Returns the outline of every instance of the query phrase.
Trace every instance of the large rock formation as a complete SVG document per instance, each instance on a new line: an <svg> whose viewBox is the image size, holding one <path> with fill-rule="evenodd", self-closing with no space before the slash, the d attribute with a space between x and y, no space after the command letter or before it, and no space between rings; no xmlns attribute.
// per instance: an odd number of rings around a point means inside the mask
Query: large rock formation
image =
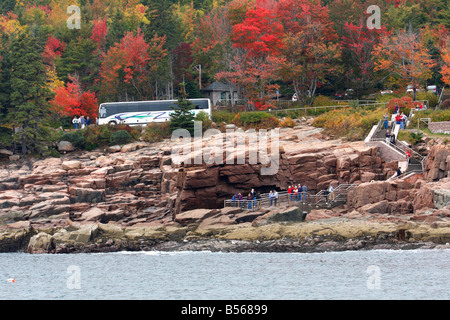
<svg viewBox="0 0 450 320"><path fill-rule="evenodd" d="M0 169L0 229L0 251L9 251L21 248L30 252L66 252L83 251L83 245L88 245L91 250L140 249L144 245L133 241L142 237L148 240L189 239L226 230L243 226L257 228L282 222L296 223L303 220L305 212L296 207L264 208L254 211L244 211L239 208L223 208L224 202L237 192L247 195L252 188L263 193L273 189L282 191L292 184L306 184L311 194L324 189L331 185L354 183L359 185L349 193L346 206L337 208L315 209L305 217L310 222L337 218L353 219L367 217L391 221L411 221L432 223L436 226L448 223L450 178L446 178L449 167L449 148L438 146L431 149L424 180L384 182L391 174L397 163L384 163L378 154L376 147L367 147L361 142L345 143L322 136L319 130L307 126L291 129L281 129L279 156L274 163L278 168L274 174L264 175L261 170L271 165L261 163L258 145L248 142L234 154L232 163L206 163L205 157L201 163L175 163L172 153L175 143L168 140L158 144L136 143L87 152L71 152L59 158L51 158L34 161L24 159L5 163ZM199 153L192 142L185 143L182 147L193 151L193 156L206 156L217 139L208 138L203 141L202 147L207 153ZM110 238L95 242L106 231L83 226L92 224L114 229L117 241ZM227 161L229 155L224 147L217 154ZM139 228L152 228L150 235L143 236ZM236 137L245 137L246 133L236 132ZM245 159L244 163L236 164L237 159ZM125 238L126 228L133 228ZM231 142L223 140L225 147ZM168 228L170 232L159 232ZM252 158L256 153L257 161Z"/></svg>
<svg viewBox="0 0 450 320"><path fill-rule="evenodd" d="M232 164L228 162L221 164L206 164L204 160L199 164L174 164L170 140L157 144L135 143L121 147L119 152L110 152L109 148L92 152L70 153L60 158L50 158L31 162L23 161L7 163L0 170L0 219L6 222L29 220L33 223L40 223L44 221L96 221L100 222L117 221L125 225L141 223L166 224L176 222L176 216L187 210L223 208L224 200L230 199L236 191L246 196L252 188L263 193L272 189L285 190L292 184L306 184L310 193L327 188L332 183L356 183L383 178L383 164L375 148L356 143L344 143L317 138L317 129L305 128L282 130L280 139L279 158L276 163L278 169L274 175L261 174L262 162L251 163L252 152L259 152L254 145L247 145L237 150L236 159L242 156L246 161L242 164ZM203 148L207 149L212 140L204 139ZM227 157L224 149L223 156Z"/></svg>

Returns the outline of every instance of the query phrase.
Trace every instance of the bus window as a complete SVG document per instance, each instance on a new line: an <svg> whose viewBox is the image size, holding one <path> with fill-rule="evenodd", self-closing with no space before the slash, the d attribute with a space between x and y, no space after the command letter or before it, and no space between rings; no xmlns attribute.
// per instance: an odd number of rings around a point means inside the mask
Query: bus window
<svg viewBox="0 0 450 320"><path fill-rule="evenodd" d="M102 105L100 108L100 113L99 111L100 118L105 118L107 113L106 110L105 106Z"/></svg>

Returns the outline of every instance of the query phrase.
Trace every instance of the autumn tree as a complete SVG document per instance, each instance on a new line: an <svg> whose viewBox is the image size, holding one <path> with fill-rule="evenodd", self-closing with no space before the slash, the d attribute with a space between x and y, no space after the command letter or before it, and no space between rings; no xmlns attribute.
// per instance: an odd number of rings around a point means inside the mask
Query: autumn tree
<svg viewBox="0 0 450 320"><path fill-rule="evenodd" d="M442 81L448 86L450 86L450 52L447 51L443 53L443 59L445 63L442 68L441 72L442 76Z"/></svg>
<svg viewBox="0 0 450 320"><path fill-rule="evenodd" d="M388 34L384 27L371 29L367 28L365 21L361 20L358 25L351 23L346 23L344 27L344 34L341 38L341 44L343 52L348 62L345 69L346 75L349 80L351 88L355 89L358 97L360 93L372 88L381 80L381 76L374 70L375 66L375 57L373 53L374 47L379 43L381 38Z"/></svg>
<svg viewBox="0 0 450 320"><path fill-rule="evenodd" d="M83 116L88 116L93 120L97 117L98 109L98 103L94 92L88 91L83 91L78 78L70 77L70 81L66 85L57 89L55 97L50 102L52 107L52 111L64 117Z"/></svg>
<svg viewBox="0 0 450 320"><path fill-rule="evenodd" d="M108 51L102 62L101 70L100 74L102 83L102 93L104 97L113 100L122 99L127 100L132 99L145 100L151 98L153 92L150 84L154 80L152 77L157 71L161 61L168 54L164 48L165 37L161 37L155 35L150 44L146 42L140 28L136 33L132 32L127 32L120 42L111 47Z"/></svg>
<svg viewBox="0 0 450 320"><path fill-rule="evenodd" d="M374 71L383 71L392 76L397 76L396 81L400 86L412 85L413 91L413 98L415 101L417 89L421 86L425 86L427 80L431 78L432 74L431 70L435 63L432 59L421 40L419 32L406 31L402 30L391 36L384 36L374 50L376 58Z"/></svg>
<svg viewBox="0 0 450 320"><path fill-rule="evenodd" d="M257 1L254 5L247 10L243 21L232 26L232 40L234 48L236 48L235 55L229 66L229 70L216 74L217 80L226 79L240 88L242 93L249 105L261 110L268 108L270 105L269 100L272 94L278 89L278 85L273 82L277 77L277 70L282 60L280 56L280 50L283 45L282 41L283 27L276 17L275 4L262 1Z"/></svg>
<svg viewBox="0 0 450 320"><path fill-rule="evenodd" d="M443 40L442 46L441 49L441 53L443 61L443 65L440 73L441 73L442 77L441 79L443 83L444 83L448 86L450 86L450 35L446 34Z"/></svg>
<svg viewBox="0 0 450 320"><path fill-rule="evenodd" d="M337 41L337 36L329 19L327 7L322 6L320 0L314 0L310 1L306 0L281 0L278 5L277 12L278 17L284 27L285 33L283 40L282 53L286 61L281 66L281 74L285 80L291 82L298 97L308 103L312 104L316 89L327 81L327 76L336 71L336 63L340 54L340 47Z"/></svg>

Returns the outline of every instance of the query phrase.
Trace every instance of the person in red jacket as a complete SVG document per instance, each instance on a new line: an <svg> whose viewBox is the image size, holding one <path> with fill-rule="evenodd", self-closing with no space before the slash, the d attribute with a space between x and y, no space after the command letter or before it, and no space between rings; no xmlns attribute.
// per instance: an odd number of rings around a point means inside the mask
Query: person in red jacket
<svg viewBox="0 0 450 320"><path fill-rule="evenodd" d="M288 188L289 200L292 201L293 199L292 194L293 190L292 186L289 186Z"/></svg>
<svg viewBox="0 0 450 320"><path fill-rule="evenodd" d="M409 165L410 162L411 154L411 153L409 149L407 150L406 151L406 157Z"/></svg>

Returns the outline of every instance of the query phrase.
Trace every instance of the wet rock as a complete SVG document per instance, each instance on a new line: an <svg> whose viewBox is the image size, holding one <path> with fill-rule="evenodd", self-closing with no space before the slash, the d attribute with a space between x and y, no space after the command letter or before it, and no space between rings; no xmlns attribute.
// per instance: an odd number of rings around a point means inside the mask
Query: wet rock
<svg viewBox="0 0 450 320"><path fill-rule="evenodd" d="M49 253L54 249L55 245L52 236L44 232L41 232L36 235L32 237L31 238L28 245L27 250L28 253L39 254L45 253Z"/></svg>

